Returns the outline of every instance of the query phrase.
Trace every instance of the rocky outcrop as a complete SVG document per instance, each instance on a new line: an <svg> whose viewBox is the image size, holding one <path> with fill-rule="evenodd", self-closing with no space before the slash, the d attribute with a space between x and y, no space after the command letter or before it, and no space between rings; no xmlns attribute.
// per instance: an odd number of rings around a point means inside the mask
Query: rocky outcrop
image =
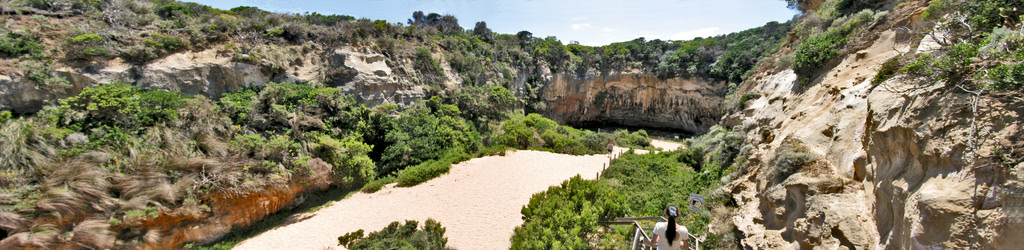
<svg viewBox="0 0 1024 250"><path fill-rule="evenodd" d="M952 248L1015 249L1024 243L1024 224L1014 219L1012 201L1020 200L1020 195L1012 192L1016 184L1007 177L1024 171L1024 163L1011 169L975 156L991 154L998 145L1019 139L1024 121L1019 116L1024 110L1020 105L1009 105L985 96L978 97L944 82L926 83L899 76L875 85L871 81L881 64L903 51L911 51L918 42L903 38L897 24L877 25L865 49L851 54L807 86L799 86L792 70L756 72L740 89L740 93L757 92L760 96L748 101L744 109L727 115L723 122L746 133L748 141L753 147L748 166L736 180L723 188L732 195L739 207L730 220L744 236L741 243L746 247L767 249L824 247L830 249L899 249ZM788 141L799 141L818 159L780 180L773 178L780 167L770 159L787 153L780 150ZM893 24L923 10L920 5L907 4L894 11L890 19Z"/></svg>
<svg viewBox="0 0 1024 250"><path fill-rule="evenodd" d="M418 82L415 76L397 75L382 54L361 51L350 47L342 47L322 53L308 52L305 57L297 58L293 66L286 66L264 59L254 62L236 60L231 53L224 52L222 48L214 48L196 52L188 51L172 54L144 65L127 64L118 59L84 67L54 69L50 76L59 80L57 84L42 84L20 75L0 75L0 110L12 110L17 113L31 113L41 110L43 106L56 104L57 100L76 95L85 87L117 81L131 84L142 88L175 91L191 95L205 95L215 99L226 93L233 92L246 87L261 86L268 82L308 82L338 87L348 94L354 95L357 100L369 106L384 104L395 104L402 107L410 105L425 96L426 85ZM393 62L396 67L403 68L403 72L412 72L411 67L401 62ZM459 79L449 77L448 85Z"/></svg>
<svg viewBox="0 0 1024 250"><path fill-rule="evenodd" d="M346 93L352 94L358 101L369 106L375 106L383 104L393 104L404 107L410 105L414 102L424 98L426 86L417 83L410 79L396 76L394 71L386 62L386 57L381 54L360 52L350 47L337 49L327 58L328 64L334 73L329 76L331 79L327 84L334 87L338 87Z"/></svg>
<svg viewBox="0 0 1024 250"><path fill-rule="evenodd" d="M24 76L12 75L0 75L0 110L11 110L17 113L33 113L41 110L44 106L57 104L57 100L76 95L81 92L84 87L94 85L95 81L92 79L76 72L63 70L56 70L51 72L49 77L60 79L62 80L47 84L43 83L39 83Z"/></svg>
<svg viewBox="0 0 1024 250"><path fill-rule="evenodd" d="M548 117L561 123L574 124L611 124L684 130L691 133L704 133L722 116L722 106L725 86L694 78L680 78L660 79L652 75L636 72L621 72L604 75L590 75L580 78L570 74L553 74L541 91L543 101L547 108L541 111Z"/></svg>

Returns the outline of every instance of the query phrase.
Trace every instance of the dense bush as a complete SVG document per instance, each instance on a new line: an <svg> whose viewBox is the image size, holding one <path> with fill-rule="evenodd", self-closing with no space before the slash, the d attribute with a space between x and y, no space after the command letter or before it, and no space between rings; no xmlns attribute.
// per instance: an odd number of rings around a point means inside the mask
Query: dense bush
<svg viewBox="0 0 1024 250"><path fill-rule="evenodd" d="M438 84L445 80L444 72L438 61L434 59L432 54L428 48L417 48L414 59L415 59L415 66L418 72L423 73L429 84Z"/></svg>
<svg viewBox="0 0 1024 250"><path fill-rule="evenodd" d="M795 58L793 64L793 69L798 76L801 77L801 83L805 83L809 81L813 74L821 69L831 60L839 55L839 47L846 43L847 38L846 34L836 31L828 32L821 35L812 37L800 44L795 53Z"/></svg>
<svg viewBox="0 0 1024 250"><path fill-rule="evenodd" d="M523 225L517 226L511 239L512 243L511 249L587 249L592 247L591 243L600 240L599 229L600 223L625 215L624 202L623 196L603 183L598 181L588 180L576 176L556 186L549 187L547 191L535 194L531 198L529 204L522 208Z"/></svg>
<svg viewBox="0 0 1024 250"><path fill-rule="evenodd" d="M515 117L503 123L500 131L491 136L491 143L517 149L533 149L578 155L607 153L606 147L609 142L613 142L618 146L623 147L646 148L651 146L651 141L646 132L642 130L631 133L625 130L619 130L613 133L598 133L587 130L580 130L565 126L561 126L552 120L543 117L532 113L525 116Z"/></svg>
<svg viewBox="0 0 1024 250"><path fill-rule="evenodd" d="M82 131L107 126L115 126L130 129L135 129L175 121L179 116L176 110L184 105L188 97L184 96L179 93L156 90L144 90L122 83L111 83L84 89L80 94L60 101L60 111L68 115L63 122L70 125L73 130Z"/></svg>
<svg viewBox="0 0 1024 250"><path fill-rule="evenodd" d="M365 249L427 249L431 250L448 249L447 244L447 239L444 235L446 230L439 222L427 218L421 230L417 221L406 221L404 225L396 221L379 231L370 233L364 237L362 230L348 233L339 237L339 245L352 250Z"/></svg>
<svg viewBox="0 0 1024 250"><path fill-rule="evenodd" d="M44 48L39 42L39 38L35 37L32 33L26 30L16 31L8 32L0 36L0 56L7 57L17 57L23 55L30 55L36 57L41 56Z"/></svg>
<svg viewBox="0 0 1024 250"><path fill-rule="evenodd" d="M442 158L434 160L429 160L414 166L409 167L399 172L396 180L398 186L403 187L413 186L442 175L448 173L452 165L464 161L468 160L472 157L470 155L457 149L449 150Z"/></svg>
<svg viewBox="0 0 1024 250"><path fill-rule="evenodd" d="M371 146L364 143L353 137L346 137L342 140L338 140L329 136L323 135L317 137L318 143L314 145L313 155L322 159L333 166L333 174L341 180L334 183L344 188L360 188L375 176L375 164L367 155L371 150Z"/></svg>

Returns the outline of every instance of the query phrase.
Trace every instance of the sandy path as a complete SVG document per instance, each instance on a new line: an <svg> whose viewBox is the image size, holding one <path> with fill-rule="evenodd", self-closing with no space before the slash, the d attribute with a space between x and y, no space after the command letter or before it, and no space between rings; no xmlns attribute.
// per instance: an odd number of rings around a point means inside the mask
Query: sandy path
<svg viewBox="0 0 1024 250"><path fill-rule="evenodd" d="M393 221L416 220L421 222L429 218L439 221L447 229L448 245L456 249L507 249L510 245L509 240L515 227L522 224L520 211L523 205L527 204L531 196L576 175L592 180L608 162L608 155L577 156L525 150L510 152L505 156L495 156L473 159L453 166L450 173L413 187L399 188L390 185L373 194L356 193L314 213L293 215L298 222L273 229L242 242L234 249L307 249L342 248L337 246L337 236L360 229L370 232L380 230ZM675 144L663 144L667 148Z"/></svg>

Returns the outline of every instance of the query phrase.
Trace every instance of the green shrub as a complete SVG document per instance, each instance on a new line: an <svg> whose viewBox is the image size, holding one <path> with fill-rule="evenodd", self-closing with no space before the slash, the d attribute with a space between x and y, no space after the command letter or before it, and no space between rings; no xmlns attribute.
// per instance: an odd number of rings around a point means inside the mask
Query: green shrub
<svg viewBox="0 0 1024 250"><path fill-rule="evenodd" d="M613 135L615 138L614 142L617 146L626 147L630 147L645 148L651 146L651 140L649 136L645 130L640 130L630 133L626 130L617 130Z"/></svg>
<svg viewBox="0 0 1024 250"><path fill-rule="evenodd" d="M316 136L318 143L313 147L314 155L333 165L333 174L342 180L334 183L345 188L353 188L362 186L368 182L375 174L375 163L366 155L371 151L372 147L352 137L346 137L340 141L326 135Z"/></svg>
<svg viewBox="0 0 1024 250"><path fill-rule="evenodd" d="M434 84L442 82L445 79L444 72L437 60L434 59L432 54L429 49L420 47L416 49L415 56L415 68L423 74L428 78L429 83Z"/></svg>
<svg viewBox="0 0 1024 250"><path fill-rule="evenodd" d="M929 53L919 54L916 59L908 63L902 68L898 71L901 73L907 74L914 77L931 77L935 74L935 70L932 67L935 61L935 57Z"/></svg>
<svg viewBox="0 0 1024 250"><path fill-rule="evenodd" d="M941 77L945 79L958 79L964 76L970 69L971 65L979 54L979 47L975 45L967 43L959 43L954 45L943 47L946 53L938 60L934 64L934 66L943 71Z"/></svg>
<svg viewBox="0 0 1024 250"><path fill-rule="evenodd" d="M385 178L381 178L375 179L367 183L361 190L362 192L367 193L373 193L378 191L382 189L385 185L396 182L396 177L387 177Z"/></svg>
<svg viewBox="0 0 1024 250"><path fill-rule="evenodd" d="M839 56L839 48L846 43L847 35L835 30L831 30L821 35L814 36L801 43L797 48L793 64L793 70L801 79L801 83L809 82L813 75L831 60Z"/></svg>
<svg viewBox="0 0 1024 250"><path fill-rule="evenodd" d="M787 138L776 151L776 153L770 161L775 175L776 181L781 181L798 172L811 163L817 160L817 156L809 151L809 149L800 142L794 139Z"/></svg>
<svg viewBox="0 0 1024 250"><path fill-rule="evenodd" d="M0 36L0 56L7 57L17 57L23 55L30 55L34 57L38 57L42 55L44 48L37 37L35 37L31 32L27 31L17 31L9 32Z"/></svg>
<svg viewBox="0 0 1024 250"><path fill-rule="evenodd" d="M4 123L7 121L12 120L12 118L13 116L11 111L7 110L2 110L4 111L0 111L0 124Z"/></svg>
<svg viewBox="0 0 1024 250"><path fill-rule="evenodd" d="M102 36L95 34L89 33L69 38L68 41L68 48L67 57L70 59L78 59L87 60L95 58L111 58L114 56L111 50L103 44L104 39Z"/></svg>
<svg viewBox="0 0 1024 250"><path fill-rule="evenodd" d="M180 18L194 15L194 11L190 8L186 6L176 3L169 3L158 6L156 13L162 17L167 19Z"/></svg>
<svg viewBox="0 0 1024 250"><path fill-rule="evenodd" d="M527 125L524 121L517 119L513 119L505 122L502 126L503 134L497 136L495 143L519 149L526 149L539 143L538 141L534 136L535 130Z"/></svg>
<svg viewBox="0 0 1024 250"><path fill-rule="evenodd" d="M1018 90L1024 87L1024 64L1018 63L1010 65L1001 64L993 68L985 73L985 77L992 81L988 86L990 88L996 90Z"/></svg>
<svg viewBox="0 0 1024 250"><path fill-rule="evenodd" d="M752 99L761 98L761 93L754 91L753 91L743 94L740 99L737 103L737 108L742 109L746 108L745 104L750 100Z"/></svg>
<svg viewBox="0 0 1024 250"><path fill-rule="evenodd" d="M624 205L626 201L623 196L602 182L591 180L584 180L578 175L563 182L558 186L549 187L545 192L534 194L527 205L522 208L523 224L515 228L512 238L512 249L589 249L593 247L590 241L594 236L602 232L600 222L607 221L626 214Z"/></svg>
<svg viewBox="0 0 1024 250"><path fill-rule="evenodd" d="M113 126L119 126L130 129L135 129L145 126L174 121L178 118L177 109L184 105L184 100L189 98L178 93L155 90L144 91L132 86L117 82L83 89L79 95L60 100L60 108L65 113L73 112L82 114L82 116L68 117L71 123L79 129L90 129L106 125Z"/></svg>
<svg viewBox="0 0 1024 250"><path fill-rule="evenodd" d="M150 39L144 39L142 42L145 47L153 48L157 50L157 55L160 56L172 53L187 48L187 43L181 39L177 37L165 35L157 34L152 34Z"/></svg>
<svg viewBox="0 0 1024 250"><path fill-rule="evenodd" d="M874 77L870 83L877 85L882 83L896 75L899 71L901 67L900 57L896 56L887 60L883 63Z"/></svg>
<svg viewBox="0 0 1024 250"><path fill-rule="evenodd" d="M382 168L378 172L378 176L383 176L391 174L408 166L416 165L429 160L442 158L446 152L453 150L460 150L464 152L476 152L480 145L480 136L470 122L458 115L462 112L454 105L440 103L440 98L433 98L425 104L404 111L395 121L395 128L386 132L385 141L391 144L382 152L381 163Z"/></svg>
<svg viewBox="0 0 1024 250"><path fill-rule="evenodd" d="M414 166L409 167L400 172L397 178L397 186L402 187L407 187L414 186L418 184L440 176L447 173L450 170L452 163L442 160L430 160Z"/></svg>
<svg viewBox="0 0 1024 250"><path fill-rule="evenodd" d="M225 94L220 98L219 103L224 112L230 116L234 124L245 124L249 122L250 114L254 110L253 103L257 93L255 89L250 88L246 88L235 92Z"/></svg>
<svg viewBox="0 0 1024 250"><path fill-rule="evenodd" d="M441 224L432 219L427 219L424 223L422 229L418 229L418 222L407 220L404 225L396 221L379 231L370 233L364 237L362 230L348 233L339 237L339 245L353 250L366 249L416 249L435 250L448 249L447 244L447 239L444 235L446 230Z"/></svg>

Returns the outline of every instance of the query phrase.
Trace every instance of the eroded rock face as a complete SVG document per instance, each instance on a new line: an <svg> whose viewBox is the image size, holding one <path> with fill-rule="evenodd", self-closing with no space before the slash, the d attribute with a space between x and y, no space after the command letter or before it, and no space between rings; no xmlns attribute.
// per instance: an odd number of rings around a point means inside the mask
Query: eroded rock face
<svg viewBox="0 0 1024 250"><path fill-rule="evenodd" d="M39 83L23 76L14 76L0 75L0 110L11 110L16 113L33 113L41 110L44 106L57 104L57 100L73 96L81 92L84 87L96 84L92 79L81 74L71 71L58 70L51 73L51 77L60 78L64 79L64 82L54 83Z"/></svg>
<svg viewBox="0 0 1024 250"><path fill-rule="evenodd" d="M703 80L682 78L660 79L652 75L635 72L633 73L615 73L603 76L588 75L582 78L567 74L554 74L542 90L542 100L546 103L547 109L542 111L548 117L562 123L574 124L607 123L631 126L653 127L684 130L693 133L704 133L713 125L717 123L722 114L722 107L725 84L712 84Z"/></svg>
<svg viewBox="0 0 1024 250"><path fill-rule="evenodd" d="M383 104L393 104L403 107L408 106L416 101L425 98L424 85L416 83L411 79L396 76L390 66L386 63L384 55L376 53L363 53L347 47L335 50L328 58L328 65L335 69L344 69L330 76L333 79L328 82L329 86L338 87L346 93L354 95L356 100L369 106L375 106Z"/></svg>
<svg viewBox="0 0 1024 250"><path fill-rule="evenodd" d="M978 114L971 111L974 96L945 83L922 84L914 79L897 77L880 84L872 84L871 80L882 63L902 51L910 51L912 42L898 39L896 28L882 30L866 49L851 54L809 86L799 86L791 70L755 73L740 89L740 93L755 91L761 96L747 102L745 110L726 115L725 123L746 132L748 141L754 146L748 165L741 176L723 189L731 193L739 206L731 221L744 236L741 243L746 247L770 249L779 248L876 249L977 248L988 249L1015 249L1024 244L1023 223L1008 221L1007 207L1007 175L1024 172L1024 165L1014 169L976 168L986 163L970 164L972 153L987 155L996 144L1020 136L1022 108L981 97ZM819 160L782 180L774 180L772 159L786 140L800 140ZM985 137L972 137L972 122Z"/></svg>

